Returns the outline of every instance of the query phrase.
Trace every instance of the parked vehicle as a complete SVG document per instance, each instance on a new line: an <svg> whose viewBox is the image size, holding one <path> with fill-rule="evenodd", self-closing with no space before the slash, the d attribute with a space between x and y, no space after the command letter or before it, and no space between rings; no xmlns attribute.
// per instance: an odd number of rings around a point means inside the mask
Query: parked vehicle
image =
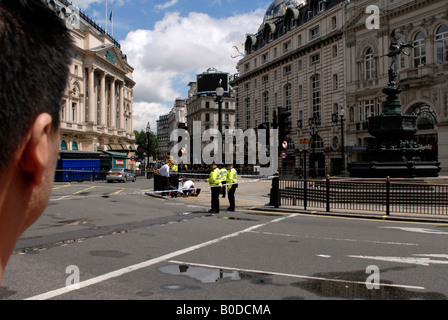
<svg viewBox="0 0 448 320"><path fill-rule="evenodd" d="M110 183L114 181L121 182L133 181L134 182L136 181L136 177L131 171L124 169L112 169L107 173L106 178L106 182Z"/></svg>

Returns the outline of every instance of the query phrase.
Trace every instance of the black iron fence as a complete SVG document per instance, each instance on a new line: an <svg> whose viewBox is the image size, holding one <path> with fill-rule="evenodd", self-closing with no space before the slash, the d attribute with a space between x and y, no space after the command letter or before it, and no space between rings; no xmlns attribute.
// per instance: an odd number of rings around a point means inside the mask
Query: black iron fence
<svg viewBox="0 0 448 320"><path fill-rule="evenodd" d="M282 206L296 206L301 207L305 210L312 209L323 209L329 212L333 210L367 211L372 212L381 212L387 215L394 213L426 214L437 215L448 215L448 185L405 183L388 179L371 181L335 180L328 178L324 180L278 180L278 198L271 200L271 204ZM273 189L271 193L276 194L275 183L273 183Z"/></svg>

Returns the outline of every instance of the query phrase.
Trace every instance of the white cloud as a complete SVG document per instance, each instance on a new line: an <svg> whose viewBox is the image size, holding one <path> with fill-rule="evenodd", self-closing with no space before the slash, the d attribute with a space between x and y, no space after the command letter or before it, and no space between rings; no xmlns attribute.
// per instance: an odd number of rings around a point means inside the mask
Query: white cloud
<svg viewBox="0 0 448 320"><path fill-rule="evenodd" d="M159 4L154 7L158 10L162 10L172 7L178 3L178 0L171 0L163 4Z"/></svg>
<svg viewBox="0 0 448 320"><path fill-rule="evenodd" d="M134 106L133 129L139 131L143 130L146 131L147 124L149 121L152 132L156 132L157 128L157 121L160 115L169 113L172 108L163 104L142 102L135 102ZM136 109L139 112L135 112Z"/></svg>
<svg viewBox="0 0 448 320"><path fill-rule="evenodd" d="M135 118L134 127L139 130L138 123L144 123L144 128L150 119L144 120L144 116L158 116L169 111L173 105L176 98L185 97L188 90L188 83L185 79L195 80L195 75L204 72L211 67L231 74L236 73L237 60L230 58L237 53L233 46L241 47L241 43L245 41L245 34L257 31L266 10L261 9L247 14L236 15L221 19L215 19L206 14L193 12L184 17L176 12L167 13L163 19L156 23L153 30L136 30L129 33L125 40L121 42L123 51L127 54L129 63L135 68L134 79L137 83L134 94L135 105L134 110ZM156 106L165 112L157 114L149 109ZM163 103L167 108L160 108Z"/></svg>

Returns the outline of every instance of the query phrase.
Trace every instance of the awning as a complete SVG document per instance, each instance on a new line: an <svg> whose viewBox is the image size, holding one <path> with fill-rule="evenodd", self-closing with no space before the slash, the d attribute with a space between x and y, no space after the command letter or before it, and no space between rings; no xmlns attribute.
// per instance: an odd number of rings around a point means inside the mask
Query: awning
<svg viewBox="0 0 448 320"><path fill-rule="evenodd" d="M109 144L105 146L109 147L108 148L108 151L124 151L128 149L126 147L121 144Z"/></svg>

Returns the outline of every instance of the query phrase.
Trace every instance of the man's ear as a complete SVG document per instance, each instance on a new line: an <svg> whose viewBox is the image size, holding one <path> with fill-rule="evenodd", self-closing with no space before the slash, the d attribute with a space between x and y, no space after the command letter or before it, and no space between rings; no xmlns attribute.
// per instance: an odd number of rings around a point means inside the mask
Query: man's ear
<svg viewBox="0 0 448 320"><path fill-rule="evenodd" d="M43 113L38 116L29 130L24 142L24 148L21 160L21 166L27 180L33 187L41 184L46 166L49 164L51 148L51 139L50 135L52 131L52 117L47 113Z"/></svg>

